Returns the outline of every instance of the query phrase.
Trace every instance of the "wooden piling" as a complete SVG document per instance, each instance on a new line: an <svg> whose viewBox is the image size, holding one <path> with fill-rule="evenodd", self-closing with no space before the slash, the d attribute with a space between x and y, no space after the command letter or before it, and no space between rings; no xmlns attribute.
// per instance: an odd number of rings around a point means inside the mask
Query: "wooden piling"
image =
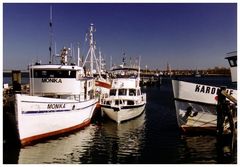
<svg viewBox="0 0 240 167"><path fill-rule="evenodd" d="M219 143L218 146L219 146L224 157L227 157L232 156L233 151L236 140L236 129L235 125L236 111L237 100L232 97L231 95L227 94L226 93L226 87L221 87L219 91L218 89L218 94L217 113L217 142ZM234 102L235 103L230 103L230 101Z"/></svg>

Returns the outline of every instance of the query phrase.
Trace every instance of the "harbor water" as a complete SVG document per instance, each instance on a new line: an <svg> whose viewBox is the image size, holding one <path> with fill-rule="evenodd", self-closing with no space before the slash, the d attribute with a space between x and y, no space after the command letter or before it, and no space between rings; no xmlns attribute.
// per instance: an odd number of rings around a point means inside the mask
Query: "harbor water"
<svg viewBox="0 0 240 167"><path fill-rule="evenodd" d="M177 123L171 82L171 78L163 78L161 86L144 87L142 91L147 93L147 103L146 108L143 114L135 119L118 124L105 117L101 117L98 112L92 120L90 125L79 131L72 133L59 136L22 148L17 147L14 143L8 142L8 138L4 141L3 148L3 163L6 164L92 164L224 164L237 164L237 145L235 148L233 156L229 157L224 157L221 152L215 135L211 134L182 134L179 130ZM218 86L231 86L230 77L202 77L198 78L192 77L184 77L178 79L189 81ZM5 136L11 136L12 131L7 131L8 127L4 127Z"/></svg>

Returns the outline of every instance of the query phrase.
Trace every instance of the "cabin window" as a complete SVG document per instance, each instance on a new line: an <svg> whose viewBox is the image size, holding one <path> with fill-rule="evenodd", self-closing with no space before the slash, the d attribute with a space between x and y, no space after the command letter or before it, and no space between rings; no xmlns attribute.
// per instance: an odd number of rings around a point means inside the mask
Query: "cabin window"
<svg viewBox="0 0 240 167"><path fill-rule="evenodd" d="M231 67L233 67L237 66L237 59L229 59L229 63Z"/></svg>
<svg viewBox="0 0 240 167"><path fill-rule="evenodd" d="M115 96L116 94L116 89L111 89L110 92L110 96Z"/></svg>
<svg viewBox="0 0 240 167"><path fill-rule="evenodd" d="M115 100L115 105L119 105L123 104L122 100Z"/></svg>
<svg viewBox="0 0 240 167"><path fill-rule="evenodd" d="M106 101L107 106L108 105L111 105L111 101Z"/></svg>
<svg viewBox="0 0 240 167"><path fill-rule="evenodd" d="M136 96L136 90L134 89L129 89L129 96Z"/></svg>
<svg viewBox="0 0 240 167"><path fill-rule="evenodd" d="M134 105L134 101L130 100L128 100L127 103L127 105Z"/></svg>
<svg viewBox="0 0 240 167"><path fill-rule="evenodd" d="M76 71L70 70L34 70L34 74L33 72L35 78L76 78Z"/></svg>
<svg viewBox="0 0 240 167"><path fill-rule="evenodd" d="M118 95L121 96L127 95L127 90L125 89L119 89L118 91Z"/></svg>
<svg viewBox="0 0 240 167"><path fill-rule="evenodd" d="M44 77L48 76L47 75L47 71L42 71L42 74L40 74Z"/></svg>

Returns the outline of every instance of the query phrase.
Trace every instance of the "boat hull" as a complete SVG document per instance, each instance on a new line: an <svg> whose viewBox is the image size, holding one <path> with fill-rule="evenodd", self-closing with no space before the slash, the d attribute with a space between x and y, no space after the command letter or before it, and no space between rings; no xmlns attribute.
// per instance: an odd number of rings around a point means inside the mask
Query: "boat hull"
<svg viewBox="0 0 240 167"><path fill-rule="evenodd" d="M121 123L123 121L129 120L134 118L142 114L145 108L145 103L142 103L142 104L130 106L123 106L115 107L107 105L101 105L101 110L111 119L117 122L117 123Z"/></svg>
<svg viewBox="0 0 240 167"><path fill-rule="evenodd" d="M217 125L217 115L216 111L217 99L217 91L219 88L217 87L206 85L187 82L184 81L172 80L173 91L174 95L177 120L178 121L178 125L183 132L194 131L216 131ZM237 98L237 91L232 89L227 89L228 93L232 95L233 97Z"/></svg>
<svg viewBox="0 0 240 167"><path fill-rule="evenodd" d="M24 95L16 94L15 112L19 137L22 145L27 145L32 142L35 141L52 136L64 133L78 129L82 128L90 123L97 101L98 100L94 99L82 102L78 102L74 100L58 99L33 96Z"/></svg>
<svg viewBox="0 0 240 167"><path fill-rule="evenodd" d="M177 101L176 99L175 104L176 112L178 124L182 131L186 132L193 131L202 131L206 130L210 131L215 131L216 129L217 123L216 106L212 105L197 104L195 103L183 101ZM191 110L191 111L189 110L190 108Z"/></svg>

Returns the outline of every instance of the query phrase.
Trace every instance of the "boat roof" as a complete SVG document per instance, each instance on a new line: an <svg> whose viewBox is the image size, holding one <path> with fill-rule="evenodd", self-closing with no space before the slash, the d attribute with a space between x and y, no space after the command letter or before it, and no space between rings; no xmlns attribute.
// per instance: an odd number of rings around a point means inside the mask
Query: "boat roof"
<svg viewBox="0 0 240 167"><path fill-rule="evenodd" d="M83 70L83 68L75 65L63 65L59 64L59 65L54 64L56 65L50 64L42 64L40 65L33 65L28 67L31 69L38 69L53 70Z"/></svg>
<svg viewBox="0 0 240 167"><path fill-rule="evenodd" d="M235 51L227 53L227 57L224 58L226 59L236 59L237 57L237 51Z"/></svg>
<svg viewBox="0 0 240 167"><path fill-rule="evenodd" d="M112 69L112 71L123 70L125 70L130 71L130 70L134 71L138 71L138 68L130 67L125 66L127 67L125 67L119 66L117 67Z"/></svg>

